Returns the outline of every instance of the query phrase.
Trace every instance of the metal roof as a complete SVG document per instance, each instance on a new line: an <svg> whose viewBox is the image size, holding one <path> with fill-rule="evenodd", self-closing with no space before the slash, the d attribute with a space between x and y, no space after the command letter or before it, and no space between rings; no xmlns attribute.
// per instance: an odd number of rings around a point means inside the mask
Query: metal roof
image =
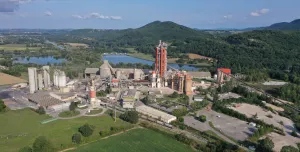
<svg viewBox="0 0 300 152"><path fill-rule="evenodd" d="M194 78L201 77L211 77L211 73L209 72L188 72L188 74L192 77L196 77Z"/></svg>
<svg viewBox="0 0 300 152"><path fill-rule="evenodd" d="M159 118L164 122L170 123L172 121L176 120L176 117L174 116L161 111L148 106L142 105L137 107L136 106L136 111L145 115L147 115L153 118L159 119Z"/></svg>
<svg viewBox="0 0 300 152"><path fill-rule="evenodd" d="M55 105L65 103L65 102L55 98L49 95L49 93L45 92L39 92L37 93L28 95L28 99L33 102L40 105L41 106L46 107Z"/></svg>
<svg viewBox="0 0 300 152"><path fill-rule="evenodd" d="M99 71L99 68L86 68L85 71L85 73L89 73L90 75L90 73L95 74Z"/></svg>

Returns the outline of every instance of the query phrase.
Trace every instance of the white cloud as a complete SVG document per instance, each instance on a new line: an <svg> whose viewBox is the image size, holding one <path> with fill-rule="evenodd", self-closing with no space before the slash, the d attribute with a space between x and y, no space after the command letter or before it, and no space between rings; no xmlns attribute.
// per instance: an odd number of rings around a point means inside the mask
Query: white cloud
<svg viewBox="0 0 300 152"><path fill-rule="evenodd" d="M47 10L44 14L47 16L52 16L52 12L48 11Z"/></svg>
<svg viewBox="0 0 300 152"><path fill-rule="evenodd" d="M88 15L82 16L84 15L72 15L72 17L79 19L93 19L91 18L100 19L109 19L116 20L120 20L123 18L120 16L108 16L97 13L93 12L95 13L91 13Z"/></svg>
<svg viewBox="0 0 300 152"><path fill-rule="evenodd" d="M233 16L231 15L226 15L222 17L225 19L232 19Z"/></svg>
<svg viewBox="0 0 300 152"><path fill-rule="evenodd" d="M262 14L268 13L270 10L265 8L263 9L261 9L260 12Z"/></svg>
<svg viewBox="0 0 300 152"><path fill-rule="evenodd" d="M260 16L269 12L270 10L271 9L264 8L263 9L251 12L250 15L256 17Z"/></svg>

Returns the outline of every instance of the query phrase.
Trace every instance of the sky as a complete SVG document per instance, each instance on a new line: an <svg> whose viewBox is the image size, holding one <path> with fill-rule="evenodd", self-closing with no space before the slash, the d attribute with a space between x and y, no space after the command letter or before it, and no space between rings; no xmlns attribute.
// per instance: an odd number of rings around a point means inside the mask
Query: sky
<svg viewBox="0 0 300 152"><path fill-rule="evenodd" d="M0 0L0 28L22 28L57 29L75 29L84 28L107 29L114 29L137 28L154 21L170 21L193 28L204 29L229 28L243 28L267 26L279 22L289 22L295 19L300 19L300 0L209 0Z"/></svg>

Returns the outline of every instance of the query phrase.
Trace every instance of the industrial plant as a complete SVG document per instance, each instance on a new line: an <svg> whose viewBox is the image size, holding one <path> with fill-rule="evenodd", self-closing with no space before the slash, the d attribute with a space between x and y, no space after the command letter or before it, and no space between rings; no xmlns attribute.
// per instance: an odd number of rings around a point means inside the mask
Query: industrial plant
<svg viewBox="0 0 300 152"><path fill-rule="evenodd" d="M155 50L155 64L153 69L123 68L113 68L107 60L104 60L102 65L98 68L86 68L84 72L84 78L72 80L67 77L65 71L48 66L44 66L40 68L32 67L28 68L29 84L29 92L24 96L22 96L22 100L29 102L37 107L44 107L49 114L68 110L71 103L76 102L79 107L86 107L90 110L102 107L121 110L136 110L145 118L159 119L161 123L169 123L177 119L175 116L171 115L172 110L162 108L156 105L146 105L141 102L142 97L148 96L150 100L156 101L156 99L162 98L175 92L189 96L190 100L201 101L203 97L194 96L197 87L207 88L213 85L212 83L193 81L193 79L213 79L210 72L193 71L189 72L176 69L168 65L167 56L167 43L160 41ZM216 73L215 79L218 84L222 84L231 77L231 69L219 68ZM189 103L181 105L189 108ZM179 107L175 106L173 110Z"/></svg>

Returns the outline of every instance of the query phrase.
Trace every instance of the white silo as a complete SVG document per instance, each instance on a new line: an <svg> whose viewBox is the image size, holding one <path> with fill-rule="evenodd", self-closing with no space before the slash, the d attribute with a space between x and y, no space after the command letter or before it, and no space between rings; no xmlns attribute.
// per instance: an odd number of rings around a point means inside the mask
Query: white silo
<svg viewBox="0 0 300 152"><path fill-rule="evenodd" d="M117 70L116 73L116 78L119 79L120 79L121 75L121 71L119 70Z"/></svg>
<svg viewBox="0 0 300 152"><path fill-rule="evenodd" d="M50 71L50 67L48 66L44 66L42 67L43 71L44 81L44 86L45 88L49 88L50 86L50 73L49 75Z"/></svg>
<svg viewBox="0 0 300 152"><path fill-rule="evenodd" d="M56 69L53 74L53 80L54 86L58 86L58 71Z"/></svg>
<svg viewBox="0 0 300 152"><path fill-rule="evenodd" d="M102 78L106 78L110 76L111 76L111 71L110 66L107 60L104 60L104 62L100 67L100 77Z"/></svg>
<svg viewBox="0 0 300 152"><path fill-rule="evenodd" d="M66 85L66 76L64 71L60 71L59 73L58 80L58 87L65 87Z"/></svg>
<svg viewBox="0 0 300 152"><path fill-rule="evenodd" d="M34 93L37 89L37 75L36 68L31 67L29 68L28 69L29 83L29 85L30 93Z"/></svg>
<svg viewBox="0 0 300 152"><path fill-rule="evenodd" d="M43 81L43 76L40 72L38 75L38 89L41 90L44 88Z"/></svg>
<svg viewBox="0 0 300 152"><path fill-rule="evenodd" d="M134 79L136 80L140 80L141 79L142 71L139 69L134 69Z"/></svg>

